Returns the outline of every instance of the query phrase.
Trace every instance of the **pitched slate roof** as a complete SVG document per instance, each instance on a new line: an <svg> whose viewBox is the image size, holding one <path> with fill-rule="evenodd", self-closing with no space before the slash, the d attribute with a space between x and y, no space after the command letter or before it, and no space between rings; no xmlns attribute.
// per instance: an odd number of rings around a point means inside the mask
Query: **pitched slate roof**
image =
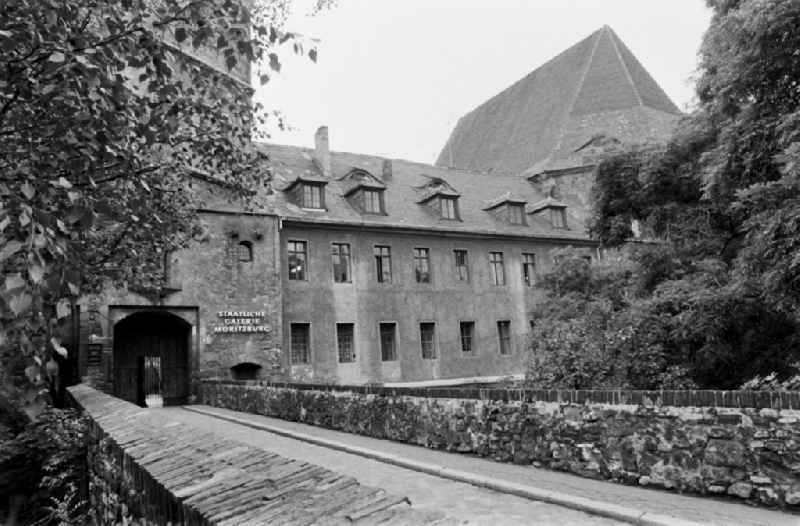
<svg viewBox="0 0 800 526"><path fill-rule="evenodd" d="M384 157L331 151L332 175L325 186L325 210L306 210L292 203L286 190L290 181L310 179L317 181L319 170L313 159L313 149L263 143L258 145L269 157L273 192L259 199L259 212L278 215L285 220L326 225L347 225L363 227L405 228L450 233L501 235L581 241L589 241L585 226L586 209L576 202L566 201L569 230L553 228L546 218L531 216L527 225L515 225L500 220L484 209L487 196L496 196L508 193L520 200L532 203L546 199L547 193L525 179L517 176L501 176L489 178L482 174L401 160L392 160L392 174L390 178L382 177ZM351 185L344 176L354 169L364 170L381 180L385 186L384 198L386 215L362 214L345 199ZM439 218L430 212L430 207L419 203L431 186L431 181L447 195L458 195L461 221ZM210 209L235 213L243 210L242 206L221 197L208 199L205 206Z"/></svg>
<svg viewBox="0 0 800 526"><path fill-rule="evenodd" d="M536 165L543 167L570 155L593 136L604 134L626 143L664 142L681 114L679 110L610 27L604 26L467 114L461 117L435 163L439 166L447 166L486 172L519 174Z"/></svg>

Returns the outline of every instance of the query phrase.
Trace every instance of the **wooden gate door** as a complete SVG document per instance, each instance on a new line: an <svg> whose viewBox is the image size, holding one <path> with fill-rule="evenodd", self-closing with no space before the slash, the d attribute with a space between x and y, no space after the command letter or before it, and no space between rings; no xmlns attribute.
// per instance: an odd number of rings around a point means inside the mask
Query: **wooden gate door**
<svg viewBox="0 0 800 526"><path fill-rule="evenodd" d="M118 397L144 406L147 400L154 400L154 395L159 395L165 406L186 403L189 393L189 355L190 325L179 317L163 312L140 312L132 315L117 323L114 329L114 393Z"/></svg>

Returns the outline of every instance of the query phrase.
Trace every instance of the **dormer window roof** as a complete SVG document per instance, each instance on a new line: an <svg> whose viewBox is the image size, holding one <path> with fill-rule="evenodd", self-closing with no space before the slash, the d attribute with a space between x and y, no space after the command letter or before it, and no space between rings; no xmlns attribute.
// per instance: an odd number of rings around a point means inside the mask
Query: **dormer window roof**
<svg viewBox="0 0 800 526"><path fill-rule="evenodd" d="M459 221L461 220L458 202L458 196L449 195L442 193L436 193L422 200L418 200L418 204L425 206L435 215L443 219Z"/></svg>
<svg viewBox="0 0 800 526"><path fill-rule="evenodd" d="M461 221L458 205L458 199L461 194L457 191L444 180L439 178L426 176L430 180L423 185L415 188L420 191L420 197L417 201L417 203L425 206L434 214L443 219Z"/></svg>
<svg viewBox="0 0 800 526"><path fill-rule="evenodd" d="M360 189L385 190L386 186L383 182L365 170L357 168L355 168L339 179L342 183L344 188L344 195L346 196Z"/></svg>
<svg viewBox="0 0 800 526"><path fill-rule="evenodd" d="M525 206L526 202L524 199L514 196L509 192L506 193L492 200L482 208L491 214L498 220L517 225L525 225Z"/></svg>
<svg viewBox="0 0 800 526"><path fill-rule="evenodd" d="M528 214L538 214L542 215L546 214L553 228L563 229L567 229L566 211L567 205L551 196L530 206L527 211Z"/></svg>
<svg viewBox="0 0 800 526"><path fill-rule="evenodd" d="M344 188L344 197L356 208L363 213L368 214L386 214L385 207L384 193L386 186L384 183L364 170L355 168L340 179Z"/></svg>
<svg viewBox="0 0 800 526"><path fill-rule="evenodd" d="M325 187L328 183L327 179L316 176L303 175L297 177L286 186L283 191L289 196L291 202L305 209L316 210L325 210Z"/></svg>
<svg viewBox="0 0 800 526"><path fill-rule="evenodd" d="M440 196L455 198L460 197L460 193L444 180L436 177L424 176L430 179L423 185L415 188L420 191L420 199L416 202L423 203L435 197Z"/></svg>

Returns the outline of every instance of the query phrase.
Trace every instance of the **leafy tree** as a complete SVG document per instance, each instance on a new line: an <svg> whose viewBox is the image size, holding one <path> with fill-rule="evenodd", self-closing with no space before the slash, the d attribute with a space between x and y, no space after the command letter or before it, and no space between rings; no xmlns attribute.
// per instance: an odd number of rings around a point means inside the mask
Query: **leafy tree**
<svg viewBox="0 0 800 526"><path fill-rule="evenodd" d="M749 377L776 372L778 381L791 373L791 361L798 357L798 320L800 297L800 142L800 3L793 0L708 0L714 14L701 48L697 109L680 122L670 141L661 148L632 148L600 163L594 192L595 206L592 230L608 246L621 246L632 238L631 219L641 221L648 235L660 241L636 253L636 300L624 309L632 328L648 318L660 321L657 342L699 385L730 388L739 385Z"/></svg>
<svg viewBox="0 0 800 526"><path fill-rule="evenodd" d="M0 349L10 363L22 364L31 379L46 377L54 353L66 352L55 337L57 320L68 315L77 296L97 291L109 283L157 293L161 285L164 254L192 239L198 198L191 188L198 178L213 178L232 197L250 201L269 180L263 157L252 144L271 122L281 125L275 114L251 103L250 64L257 64L256 75L264 82L281 67L279 52L287 47L316 59L316 49L284 28L289 1L261 0L246 11L233 0L124 0L110 3L93 0L8 0L0 3L0 236Z"/></svg>

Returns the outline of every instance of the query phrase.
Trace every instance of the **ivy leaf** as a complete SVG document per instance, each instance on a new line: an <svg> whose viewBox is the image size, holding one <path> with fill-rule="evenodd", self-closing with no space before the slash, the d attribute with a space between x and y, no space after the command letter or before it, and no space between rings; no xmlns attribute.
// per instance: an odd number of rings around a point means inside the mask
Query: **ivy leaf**
<svg viewBox="0 0 800 526"><path fill-rule="evenodd" d="M29 200L30 200L34 197L35 193L35 188L26 181L20 188L24 196Z"/></svg>
<svg viewBox="0 0 800 526"><path fill-rule="evenodd" d="M30 294L26 293L22 293L15 296L8 302L10 308L15 316L19 316L20 315L29 309L32 303L32 298Z"/></svg>
<svg viewBox="0 0 800 526"><path fill-rule="evenodd" d="M41 282L44 275L44 268L39 265L34 265L30 267L28 272L30 277L34 284L38 284Z"/></svg>
<svg viewBox="0 0 800 526"><path fill-rule="evenodd" d="M71 305L69 299L65 298L61 298L56 305L56 314L58 319L61 319L69 315L71 311Z"/></svg>
<svg viewBox="0 0 800 526"><path fill-rule="evenodd" d="M62 345L58 338L52 336L50 342L54 350L60 355L66 359L68 353L66 348Z"/></svg>
<svg viewBox="0 0 800 526"><path fill-rule="evenodd" d="M9 240L0 250L0 263L6 260L20 250L24 246L21 242L14 240Z"/></svg>
<svg viewBox="0 0 800 526"><path fill-rule="evenodd" d="M72 188L72 184L65 178L62 176L57 180L56 184L61 187L68 189Z"/></svg>
<svg viewBox="0 0 800 526"><path fill-rule="evenodd" d="M8 291L16 290L25 286L25 282L19 273L15 273L6 275L5 280L5 290Z"/></svg>

